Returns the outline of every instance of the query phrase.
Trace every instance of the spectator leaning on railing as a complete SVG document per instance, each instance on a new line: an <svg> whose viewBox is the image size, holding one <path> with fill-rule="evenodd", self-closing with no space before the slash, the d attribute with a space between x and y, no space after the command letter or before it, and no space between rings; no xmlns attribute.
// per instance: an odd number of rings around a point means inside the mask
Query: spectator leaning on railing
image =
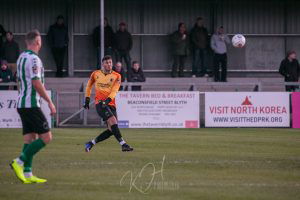
<svg viewBox="0 0 300 200"><path fill-rule="evenodd" d="M1 83L5 83L12 82L13 80L13 76L12 71L8 68L7 64L8 64L6 60L2 60L1 62L0 79L0 86L1 85ZM9 86L1 86L0 87L0 90L8 90L9 88Z"/></svg>
<svg viewBox="0 0 300 200"><path fill-rule="evenodd" d="M298 61L296 58L296 52L294 51L288 51L285 59L283 59L280 65L279 72L285 78L285 82L298 82L300 74L300 66ZM298 87L299 86L286 86L286 91L295 91Z"/></svg>

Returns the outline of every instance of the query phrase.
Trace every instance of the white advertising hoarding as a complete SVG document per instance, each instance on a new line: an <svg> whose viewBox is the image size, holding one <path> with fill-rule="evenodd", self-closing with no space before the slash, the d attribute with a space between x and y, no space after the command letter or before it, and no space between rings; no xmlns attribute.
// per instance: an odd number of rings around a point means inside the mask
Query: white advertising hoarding
<svg viewBox="0 0 300 200"><path fill-rule="evenodd" d="M119 127L124 128L199 128L199 92L165 92L157 91L145 92L139 91L141 92L119 92L116 99L117 103L117 108Z"/></svg>
<svg viewBox="0 0 300 200"><path fill-rule="evenodd" d="M290 125L289 93L271 92L211 92L213 93L207 92L209 93L205 93L205 126L208 127L289 127Z"/></svg>
<svg viewBox="0 0 300 200"><path fill-rule="evenodd" d="M18 92L16 91L11 91L8 90L4 91L0 91L0 128L21 128L22 126L21 120L18 113L17 112L17 106ZM42 99L41 108L48 122L50 129L51 127L51 122L50 109L48 108L48 104L43 100ZM51 91L47 91L47 92L51 99Z"/></svg>

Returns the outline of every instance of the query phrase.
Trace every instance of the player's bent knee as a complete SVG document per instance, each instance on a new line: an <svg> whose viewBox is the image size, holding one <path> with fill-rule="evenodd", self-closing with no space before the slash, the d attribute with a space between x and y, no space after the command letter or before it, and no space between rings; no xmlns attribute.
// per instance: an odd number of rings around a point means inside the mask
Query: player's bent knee
<svg viewBox="0 0 300 200"><path fill-rule="evenodd" d="M25 134L23 137L24 141L25 144L29 144L33 142L33 141L37 139L37 134L35 133L27 133L29 134Z"/></svg>
<svg viewBox="0 0 300 200"><path fill-rule="evenodd" d="M52 134L50 131L46 133L40 135L40 137L43 141L45 144L49 144L52 140Z"/></svg>
<svg viewBox="0 0 300 200"><path fill-rule="evenodd" d="M108 125L111 126L115 124L117 124L117 120L115 116L110 117L107 121Z"/></svg>

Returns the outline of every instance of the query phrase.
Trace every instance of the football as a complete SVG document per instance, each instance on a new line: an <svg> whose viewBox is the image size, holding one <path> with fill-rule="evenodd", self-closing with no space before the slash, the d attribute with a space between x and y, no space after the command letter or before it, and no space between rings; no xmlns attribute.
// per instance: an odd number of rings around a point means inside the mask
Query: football
<svg viewBox="0 0 300 200"><path fill-rule="evenodd" d="M245 45L246 41L245 37L241 34L237 34L233 36L232 41L232 45L237 48L241 48Z"/></svg>

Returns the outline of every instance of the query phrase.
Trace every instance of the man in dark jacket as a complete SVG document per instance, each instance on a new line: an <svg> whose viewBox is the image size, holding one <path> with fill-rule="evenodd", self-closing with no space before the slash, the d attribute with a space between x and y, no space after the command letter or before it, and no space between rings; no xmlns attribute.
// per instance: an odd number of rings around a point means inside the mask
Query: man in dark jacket
<svg viewBox="0 0 300 200"><path fill-rule="evenodd" d="M208 33L207 29L204 26L204 21L202 17L198 17L195 24L193 29L191 31L191 40L192 44L193 58L192 71L193 77L198 76L202 77L203 76L207 74L207 69L206 65L207 59L207 48L209 44L209 40Z"/></svg>
<svg viewBox="0 0 300 200"><path fill-rule="evenodd" d="M122 63L120 62L116 62L115 66L113 66L113 70L120 74L121 76L121 82L124 82L125 80L125 71L122 66Z"/></svg>
<svg viewBox="0 0 300 200"><path fill-rule="evenodd" d="M13 80L13 76L12 71L8 68L6 59L1 61L0 78L0 83L5 83L12 82ZM8 90L9 88L9 86L0 86L0 90Z"/></svg>
<svg viewBox="0 0 300 200"><path fill-rule="evenodd" d="M104 54L107 55L113 56L113 49L115 37L115 34L112 28L108 23L108 20L105 16L104 23ZM101 68L100 67L100 59L101 61L100 54L100 26L98 26L94 29L93 34L93 39L94 45L97 49L97 69Z"/></svg>
<svg viewBox="0 0 300 200"><path fill-rule="evenodd" d="M56 23L50 26L49 30L47 35L49 44L56 64L57 70L56 76L59 77L63 77L63 63L65 55L66 50L68 45L68 32L67 28L64 23L64 19L62 15L61 15L57 17L57 19Z"/></svg>
<svg viewBox="0 0 300 200"><path fill-rule="evenodd" d="M0 61L3 57L2 52L3 54L2 50L3 44L3 39L5 38L6 34L6 32L2 25L0 23Z"/></svg>
<svg viewBox="0 0 300 200"><path fill-rule="evenodd" d="M122 62L122 58L125 61L127 69L127 76L129 75L131 68L131 63L130 50L132 49L133 43L131 34L127 31L126 26L127 25L123 22L122 21L119 25L119 29L116 33L115 38L116 44L116 50L117 56L116 54L116 59L118 62Z"/></svg>
<svg viewBox="0 0 300 200"><path fill-rule="evenodd" d="M298 82L300 74L300 66L298 61L296 58L296 52L294 51L288 51L287 56L281 63L280 65L279 72L285 78L285 82ZM298 87L299 86L286 86L286 91L295 91Z"/></svg>
<svg viewBox="0 0 300 200"><path fill-rule="evenodd" d="M13 74L16 70L16 62L19 56L20 52L18 43L16 42L15 41L13 37L13 33L9 31L7 31L6 36L6 40L3 46L3 57L8 63L8 67L12 70Z"/></svg>
<svg viewBox="0 0 300 200"><path fill-rule="evenodd" d="M132 64L132 69L130 71L128 78L128 82L145 82L146 80L145 76L144 75L143 71L140 67L139 63L137 61L133 61ZM132 86L132 91L141 91L141 86L139 85L134 85L136 86Z"/></svg>
<svg viewBox="0 0 300 200"><path fill-rule="evenodd" d="M174 62L172 67L172 71L171 76L176 78L177 72L179 77L184 77L184 67L187 56L188 56L189 46L188 33L187 35L186 27L184 23L179 23L178 28L178 30L174 32L171 36L172 50L173 51L172 53L174 58ZM179 71L178 73L178 69L179 67Z"/></svg>
<svg viewBox="0 0 300 200"><path fill-rule="evenodd" d="M115 62L117 63L113 66L113 70L120 74L121 76L121 82L125 82L125 73L126 75L124 68L123 70L122 63L120 62ZM119 91L123 91L124 89L122 85L122 83L119 89ZM127 89L127 85L125 89L126 91Z"/></svg>

